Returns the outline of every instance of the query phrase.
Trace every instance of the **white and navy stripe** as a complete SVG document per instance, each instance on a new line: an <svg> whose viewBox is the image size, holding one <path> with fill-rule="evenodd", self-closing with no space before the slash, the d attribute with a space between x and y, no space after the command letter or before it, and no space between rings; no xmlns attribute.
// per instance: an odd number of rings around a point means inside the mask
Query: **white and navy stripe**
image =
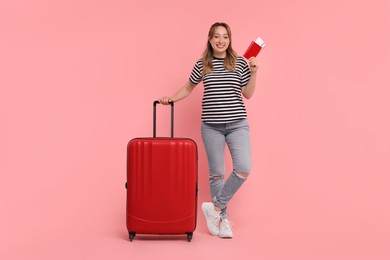
<svg viewBox="0 0 390 260"><path fill-rule="evenodd" d="M201 59L197 61L191 73L189 80L194 84L199 84L203 79L204 89L204 93L202 103L202 121L209 123L229 123L247 117L245 106L242 98L241 89L248 84L250 77L250 70L246 61L240 56L237 58L236 69L235 73L224 68L224 59L218 58L213 58L213 71L202 77L203 69L203 63Z"/></svg>

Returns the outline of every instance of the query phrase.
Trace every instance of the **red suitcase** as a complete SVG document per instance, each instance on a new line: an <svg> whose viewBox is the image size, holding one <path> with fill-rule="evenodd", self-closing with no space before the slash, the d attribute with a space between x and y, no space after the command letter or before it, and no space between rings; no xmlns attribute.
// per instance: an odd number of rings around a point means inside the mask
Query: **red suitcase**
<svg viewBox="0 0 390 260"><path fill-rule="evenodd" d="M129 238L132 242L136 234L180 234L187 235L187 240L191 241L196 226L197 208L197 183L198 179L197 152L197 147L195 142L188 138L173 138L173 130L174 106L171 102L171 137L156 137L156 106L159 101L155 101L153 105L153 138L137 138L133 139L128 143L127 150L127 229L129 233Z"/></svg>

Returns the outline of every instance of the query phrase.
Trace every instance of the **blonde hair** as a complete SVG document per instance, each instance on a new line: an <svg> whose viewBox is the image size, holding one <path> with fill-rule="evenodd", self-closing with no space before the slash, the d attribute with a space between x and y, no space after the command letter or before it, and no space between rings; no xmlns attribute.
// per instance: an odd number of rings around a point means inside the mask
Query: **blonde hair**
<svg viewBox="0 0 390 260"><path fill-rule="evenodd" d="M209 73L213 70L213 49L210 42L211 38L213 37L217 27L221 26L225 28L228 34L228 35L230 42L228 47L226 51L226 56L224 59L224 68L230 71L235 71L237 56L236 52L233 50L232 45L231 31L229 26L225 23L221 22L218 22L213 24L210 28L208 35L207 45L202 57L203 65L203 75L205 75Z"/></svg>

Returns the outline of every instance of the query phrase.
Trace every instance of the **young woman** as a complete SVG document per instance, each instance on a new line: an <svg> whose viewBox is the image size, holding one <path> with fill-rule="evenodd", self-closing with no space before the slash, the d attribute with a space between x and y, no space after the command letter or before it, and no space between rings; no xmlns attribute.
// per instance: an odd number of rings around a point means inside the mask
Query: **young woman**
<svg viewBox="0 0 390 260"><path fill-rule="evenodd" d="M237 55L232 46L231 31L229 26L225 23L215 23L210 27L206 48L201 59L197 61L192 71L188 82L172 96L166 96L159 99L160 103L166 105L171 101L177 102L187 97L203 79L204 93L202 103L202 137L208 158L210 189L212 202L203 202L202 209L205 216L208 228L211 234L224 238L233 238L233 233L228 220L227 209L228 203L247 178L251 170L251 153L249 133L249 128L246 111L242 96L248 99L252 97L256 87L257 59L253 57L249 59L249 66L243 57ZM225 181L225 147L226 143L232 156L233 166L233 171Z"/></svg>

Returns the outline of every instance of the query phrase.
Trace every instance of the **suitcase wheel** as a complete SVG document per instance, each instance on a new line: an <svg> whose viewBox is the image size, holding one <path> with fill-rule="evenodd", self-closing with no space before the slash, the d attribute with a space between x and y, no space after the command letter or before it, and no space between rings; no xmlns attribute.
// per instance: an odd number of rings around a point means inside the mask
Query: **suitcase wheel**
<svg viewBox="0 0 390 260"><path fill-rule="evenodd" d="M193 235L193 233L191 232L187 232L187 241L190 242L191 242Z"/></svg>
<svg viewBox="0 0 390 260"><path fill-rule="evenodd" d="M129 232L129 237L130 241L134 241L133 240L136 234L135 232Z"/></svg>

